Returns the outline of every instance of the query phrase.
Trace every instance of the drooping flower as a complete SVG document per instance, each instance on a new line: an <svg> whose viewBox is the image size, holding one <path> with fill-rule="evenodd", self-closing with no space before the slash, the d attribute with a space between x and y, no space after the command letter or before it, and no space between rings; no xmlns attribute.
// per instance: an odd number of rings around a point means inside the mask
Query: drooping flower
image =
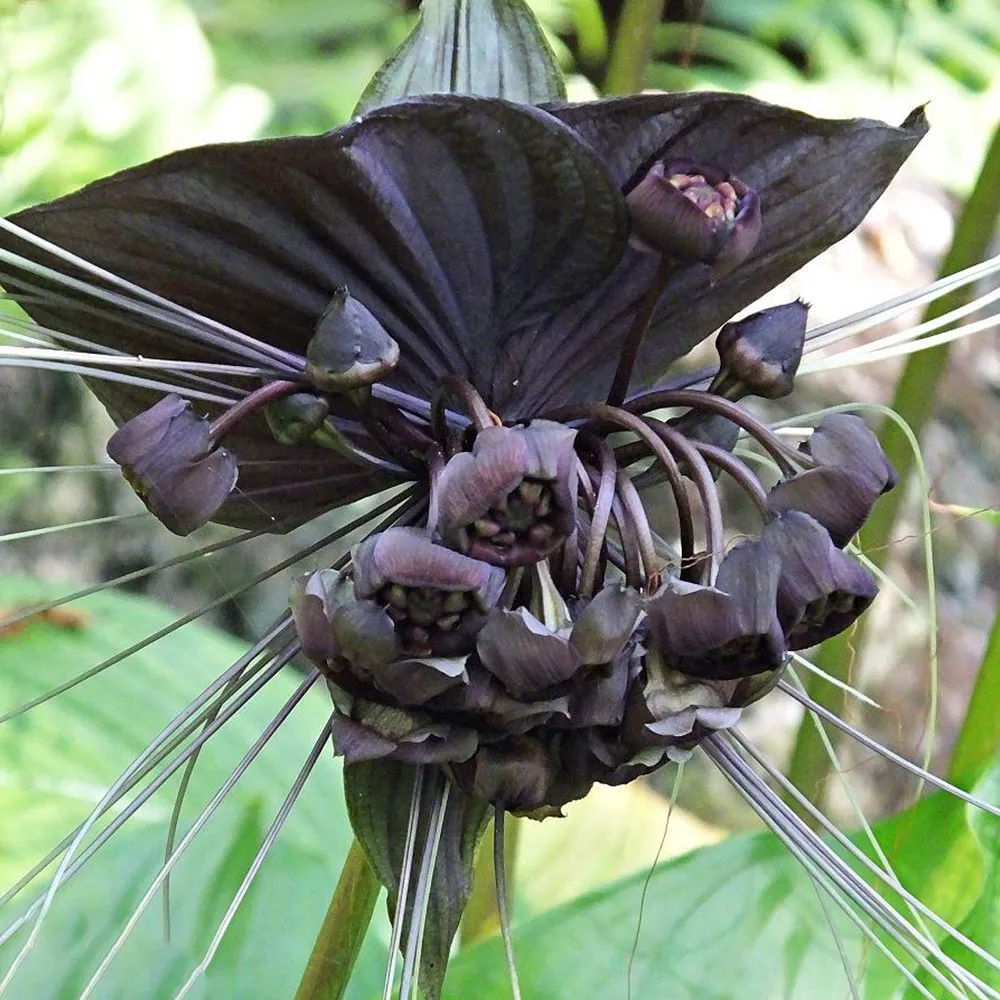
<svg viewBox="0 0 1000 1000"><path fill-rule="evenodd" d="M184 536L209 521L229 496L238 478L237 460L232 452L215 444L208 421L194 412L190 402L170 394L123 426L110 438L107 448L109 456L122 467L123 475L152 513L171 531Z"/></svg>
<svg viewBox="0 0 1000 1000"><path fill-rule="evenodd" d="M449 459L435 485L439 519L438 529L445 540L460 550L499 566L529 565L537 562L564 541L575 525L575 430L550 421L538 420L523 428L488 427L478 432L471 452L459 452Z"/></svg>
<svg viewBox="0 0 1000 1000"><path fill-rule="evenodd" d="M800 510L809 514L826 528L837 545L843 548L864 524L879 496L896 484L896 476L872 431L862 419L849 414L833 414L824 418L801 449L815 464L800 473L782 480L772 489L768 497L768 509L774 514Z"/></svg>

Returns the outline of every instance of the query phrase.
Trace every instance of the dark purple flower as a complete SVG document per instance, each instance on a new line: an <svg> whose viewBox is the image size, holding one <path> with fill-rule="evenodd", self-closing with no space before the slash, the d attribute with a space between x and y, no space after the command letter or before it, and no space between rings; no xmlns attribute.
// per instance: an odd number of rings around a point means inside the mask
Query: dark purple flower
<svg viewBox="0 0 1000 1000"><path fill-rule="evenodd" d="M806 512L824 526L837 546L843 548L867 520L878 497L896 484L896 476L875 435L864 421L850 414L837 413L825 417L801 449L815 461L816 466L778 483L768 496L768 509L775 515L796 509Z"/></svg>
<svg viewBox="0 0 1000 1000"><path fill-rule="evenodd" d="M702 679L738 678L779 668L784 659L785 647L776 607L777 590L781 567L779 557L760 542L745 542L735 547L723 560L714 587L702 586L674 579L668 581L646 604L647 624L651 642L660 652L667 668Z"/></svg>
<svg viewBox="0 0 1000 1000"><path fill-rule="evenodd" d="M207 522L223 504L235 486L238 475L237 461L230 451L215 445L208 420L195 413L190 402L170 394L120 427L108 441L107 450L109 457L121 466L125 477L144 504L171 532L185 536Z"/></svg>
<svg viewBox="0 0 1000 1000"><path fill-rule="evenodd" d="M658 250L681 261L696 261L713 264L716 277L733 270L749 256L761 233L761 207L758 195L737 178L714 166L698 164L685 160L660 160L652 166L626 198L632 221L633 239L640 248Z"/></svg>
<svg viewBox="0 0 1000 1000"><path fill-rule="evenodd" d="M778 612L789 650L807 648L845 630L866 610L878 593L878 586L872 575L859 563L834 545L826 529L810 516L800 511L792 510L774 520L762 530L762 541L781 558L781 575L778 587Z"/></svg>
<svg viewBox="0 0 1000 1000"><path fill-rule="evenodd" d="M575 430L553 422L539 419L524 427L488 427L478 433L471 452L459 452L448 461L435 485L438 508L438 529L445 541L472 556L500 566L526 565L539 561L565 539L575 525Z"/></svg>
<svg viewBox="0 0 1000 1000"><path fill-rule="evenodd" d="M469 651L474 636L485 621L487 611L497 601L504 584L504 572L498 568L473 559L433 542L424 530L413 528L391 528L354 547L352 554L355 592L359 600L371 598L383 607L394 624L403 650L417 656L448 655Z"/></svg>

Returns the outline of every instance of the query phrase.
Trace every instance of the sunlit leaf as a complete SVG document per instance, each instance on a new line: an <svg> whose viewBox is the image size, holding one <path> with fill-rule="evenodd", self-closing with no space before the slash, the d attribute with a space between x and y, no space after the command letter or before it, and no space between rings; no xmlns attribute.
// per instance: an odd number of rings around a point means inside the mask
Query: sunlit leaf
<svg viewBox="0 0 1000 1000"><path fill-rule="evenodd" d="M191 624L68 693L0 726L0 892L89 813L108 785L178 709L244 651L239 644L208 627ZM259 845L261 829L269 824L330 711L324 691L306 699L272 740L176 868L172 879L173 939L163 942L160 900L154 900L96 996L102 998L133 996L138 981L144 998L171 997L201 957ZM207 996L235 996L265 1000L293 994L351 837L333 751L322 756L208 972ZM74 1000L161 864L176 778L166 785L58 896L35 949L13 983L10 1000ZM170 622L174 615L149 601L105 592L73 606L76 619L31 620L0 635L0 711L9 710ZM292 669L274 679L209 744L192 775L180 835L299 682ZM361 952L354 997L364 997L383 974L385 948L374 940ZM53 586L8 579L0 581L0 604L8 609L53 595ZM19 912L13 903L3 911L3 926ZM4 969L11 954L9 947L0 957Z"/></svg>

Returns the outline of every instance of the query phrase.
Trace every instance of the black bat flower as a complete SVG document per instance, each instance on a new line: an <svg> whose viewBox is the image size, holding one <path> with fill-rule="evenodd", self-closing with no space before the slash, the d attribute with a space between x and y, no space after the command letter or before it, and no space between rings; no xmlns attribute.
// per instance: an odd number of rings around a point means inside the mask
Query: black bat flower
<svg viewBox="0 0 1000 1000"><path fill-rule="evenodd" d="M786 653L846 628L874 597L874 581L841 551L892 477L872 435L851 420L824 423L803 452L788 447L737 402L744 395L776 396L790 392L802 347L806 306L796 302L726 326L719 338L722 369L707 390L662 387L672 364L775 285L856 226L925 132L919 111L897 128L866 120L826 121L737 95L679 94L536 107L492 98L435 95L380 107L325 135L193 148L118 174L57 201L18 213L0 233L5 288L40 325L128 354L164 360L158 381L89 381L120 428L108 448L153 514L182 535L210 519L246 528L287 528L391 487L410 485L394 523L297 588L292 602L299 644L328 680L336 709L331 736L346 760L345 780L355 828L403 921L429 920L422 958L425 993L437 996L468 885L472 851L489 808L550 816L599 781L619 784L688 753L778 683ZM408 837L391 797L411 794L417 806L430 801L441 844L431 900L421 912L401 881ZM721 470L748 491L764 519L762 536L729 552L715 478ZM737 428L775 461L782 481L764 486L732 451ZM675 509L676 538L656 537L643 507L655 496Z"/></svg>

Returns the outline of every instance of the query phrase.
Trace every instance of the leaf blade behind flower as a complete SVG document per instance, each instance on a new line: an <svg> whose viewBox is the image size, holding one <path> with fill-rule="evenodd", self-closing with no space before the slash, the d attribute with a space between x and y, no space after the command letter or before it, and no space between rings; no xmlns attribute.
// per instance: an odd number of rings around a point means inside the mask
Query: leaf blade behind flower
<svg viewBox="0 0 1000 1000"><path fill-rule="evenodd" d="M423 0L417 25L392 57L376 73L359 100L354 114L361 114L400 98L431 93L457 93L502 98L524 104L536 104L565 97L565 87L559 67L530 8L521 0Z"/></svg>
<svg viewBox="0 0 1000 1000"><path fill-rule="evenodd" d="M636 96L547 109L590 143L622 188L629 191L654 160L667 157L715 165L734 175L759 193L762 204L762 231L752 255L732 272L711 284L709 268L696 264L676 270L668 283L653 318L636 369L635 385L648 385L664 374L665 368L737 313L856 227L928 129L922 109L917 109L897 128L866 119L825 120L740 95L703 93Z"/></svg>

